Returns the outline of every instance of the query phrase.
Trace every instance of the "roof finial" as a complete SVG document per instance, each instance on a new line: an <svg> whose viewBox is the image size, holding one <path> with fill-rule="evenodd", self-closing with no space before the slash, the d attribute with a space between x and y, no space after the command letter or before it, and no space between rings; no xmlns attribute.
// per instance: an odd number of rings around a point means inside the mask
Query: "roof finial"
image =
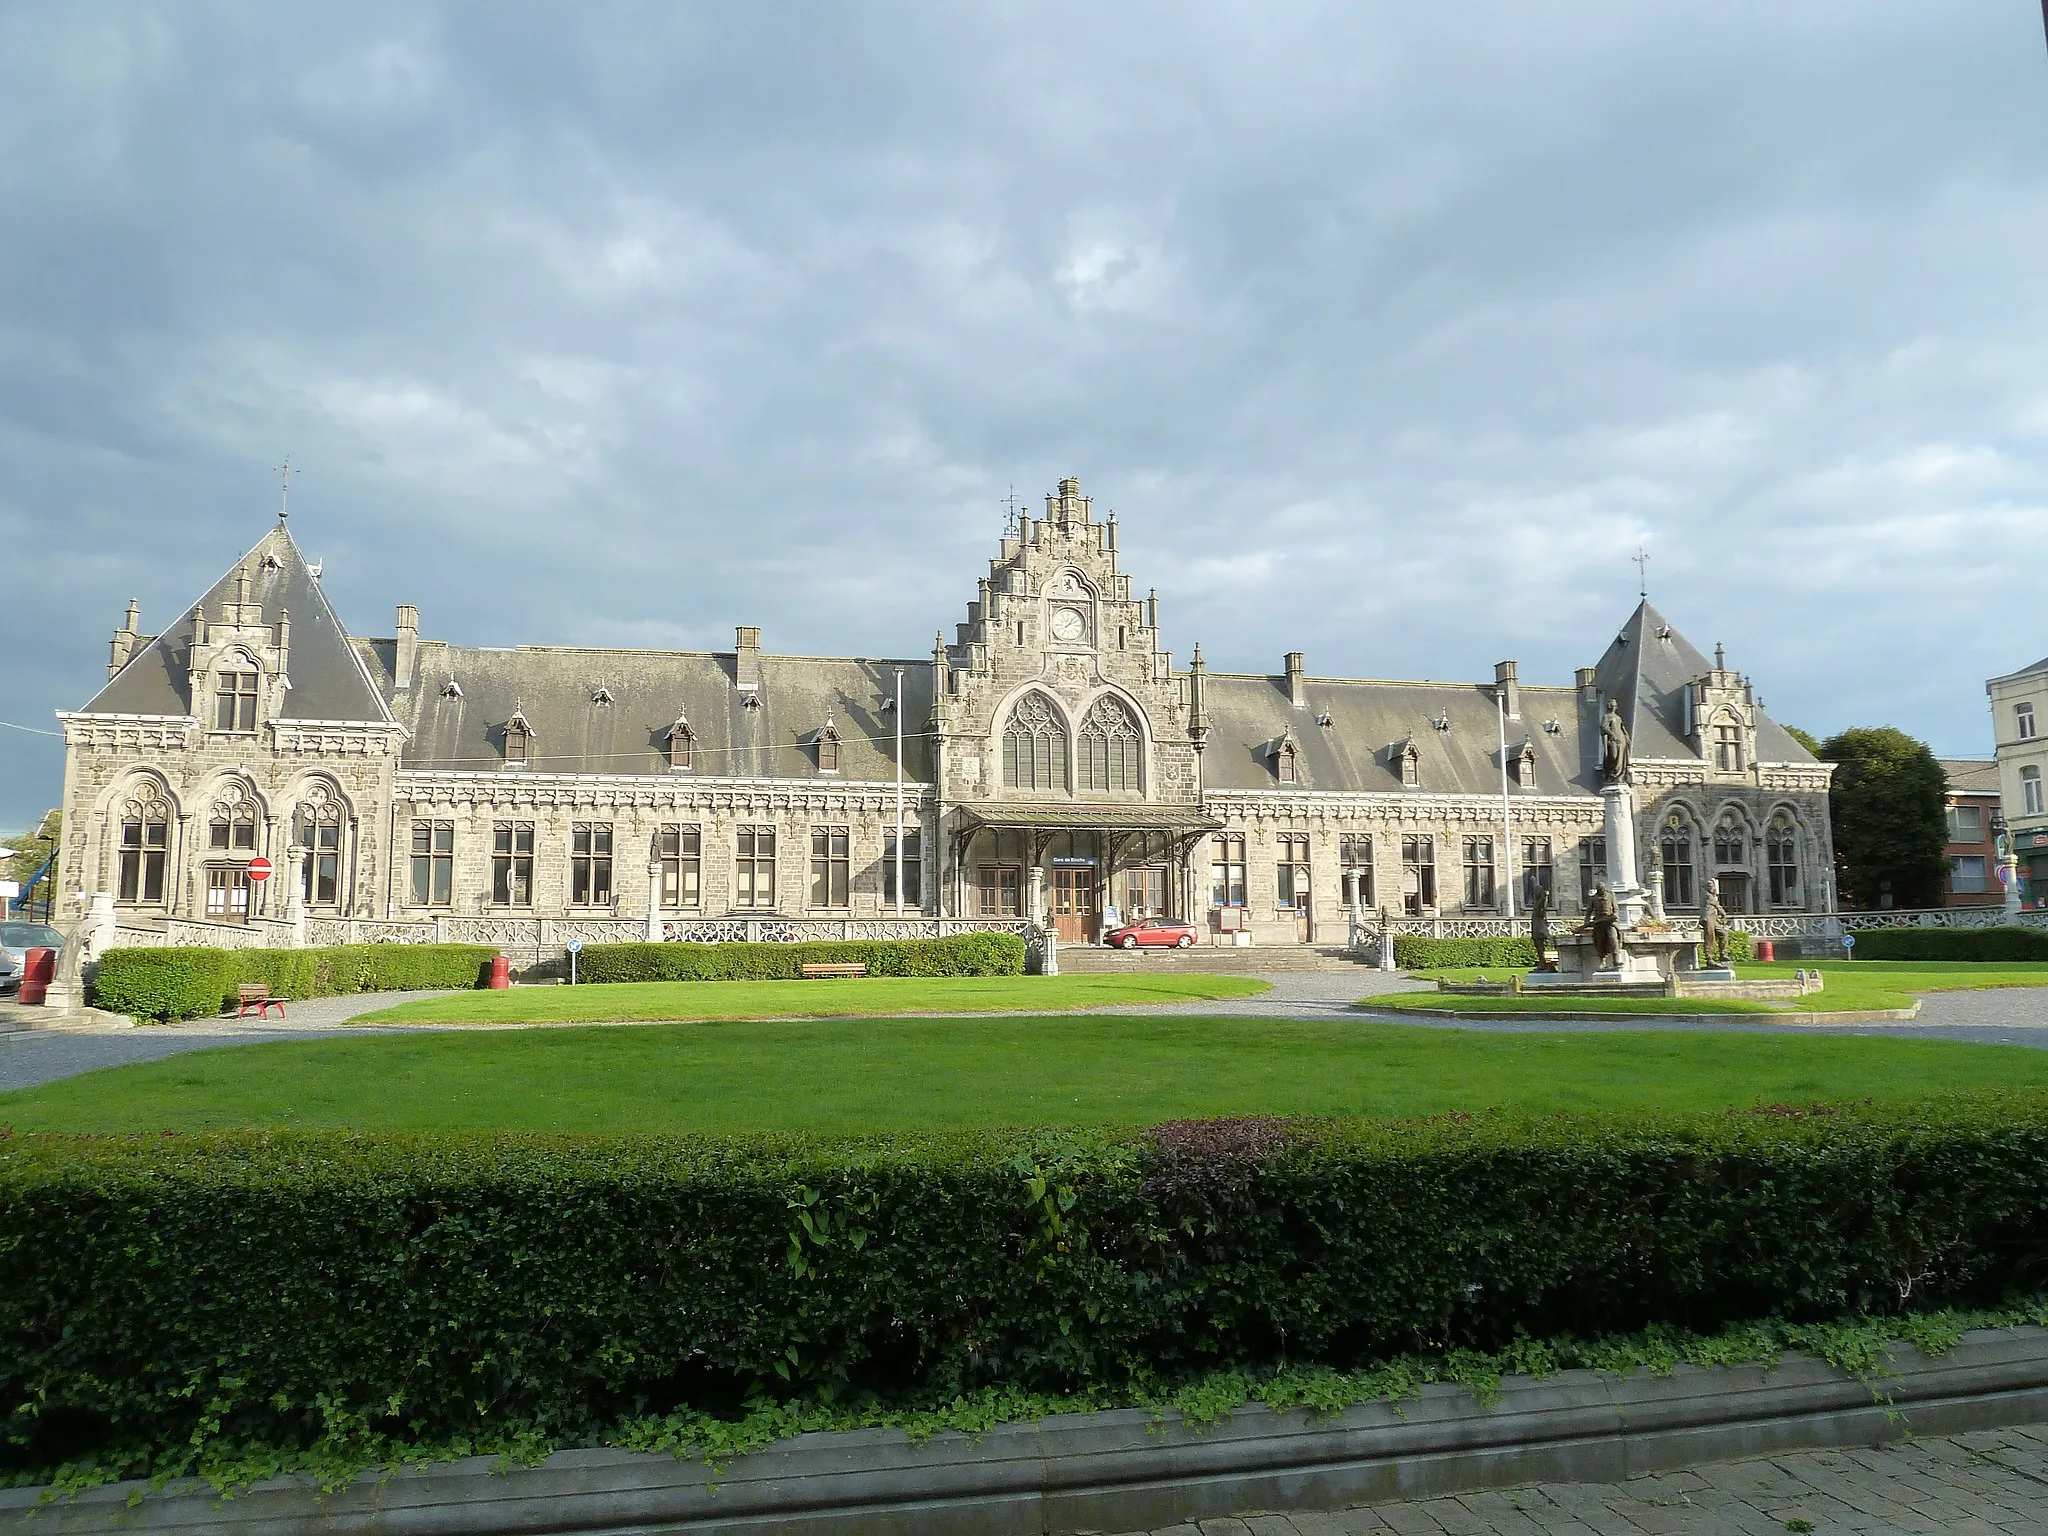
<svg viewBox="0 0 2048 1536"><path fill-rule="evenodd" d="M293 471L287 455L280 469L281 479L281 497L278 520L280 527L286 524L289 515L288 510L289 485Z"/></svg>
<svg viewBox="0 0 2048 1536"><path fill-rule="evenodd" d="M1639 572L1639 597L1647 600L1647 578L1646 569L1650 558L1645 549L1639 544L1638 554L1634 558L1634 562L1638 564Z"/></svg>
<svg viewBox="0 0 2048 1536"><path fill-rule="evenodd" d="M1016 496L1012 482L1008 495L1001 501L1006 510L1004 530L1005 536L1017 536L1020 531L1020 511L1024 504Z"/></svg>

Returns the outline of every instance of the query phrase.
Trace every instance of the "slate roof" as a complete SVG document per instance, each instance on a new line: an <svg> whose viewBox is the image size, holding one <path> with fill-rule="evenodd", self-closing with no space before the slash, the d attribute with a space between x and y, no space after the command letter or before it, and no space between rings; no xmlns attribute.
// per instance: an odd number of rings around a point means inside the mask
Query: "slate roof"
<svg viewBox="0 0 2048 1536"><path fill-rule="evenodd" d="M280 719L388 723L391 718L358 657L358 653L287 529L279 523L217 581L201 600L201 609L212 621L235 597L237 574L246 567L249 572L249 603L261 605L264 623L273 625L281 612L289 611L291 624L286 668L291 685L279 715ZM89 714L185 715L193 712L189 683L189 658L194 626L190 610L173 627L138 647L126 665L83 710Z"/></svg>
<svg viewBox="0 0 2048 1536"><path fill-rule="evenodd" d="M1646 599L1639 604L1595 666L1595 676L1601 695L1620 699L1633 753L1636 757L1692 759L1698 757L1684 736L1684 691L1689 683L1713 669L1712 663L1685 639ZM1779 724L1757 709L1755 754L1761 762L1811 763L1817 760Z"/></svg>
<svg viewBox="0 0 2048 1536"><path fill-rule="evenodd" d="M1939 763L1947 778L1948 788L1951 793L1997 796L2000 792L1997 764L1995 760L1981 759L1940 759Z"/></svg>
<svg viewBox="0 0 2048 1536"><path fill-rule="evenodd" d="M529 761L534 772L667 774L667 734L681 713L694 735L694 773L710 776L891 780L894 776L894 716L881 705L894 696L893 668L904 667L904 774L911 782L931 782L931 755L926 734L931 702L931 661L760 655L760 708L747 708L735 684L736 654L532 646L496 650L423 641L418 646L414 687L391 693L395 713L412 734L400 761L406 769L486 770L503 763L504 726L516 708L532 726ZM829 717L841 741L839 773L820 774L815 765L816 735ZM389 689L395 643L359 640L359 649ZM593 702L600 687L611 693L612 704ZM458 698L445 692L451 676L461 691Z"/></svg>
<svg viewBox="0 0 2048 1536"><path fill-rule="evenodd" d="M1311 790L1403 792L1400 765L1390 749L1412 738L1419 756L1417 794L1499 794L1499 723L1492 685L1306 678L1304 708L1292 707L1285 678L1211 673L1207 675L1203 698L1213 723L1202 769L1204 787L1216 790ZM1507 720L1510 754L1527 740L1535 756L1535 786L1515 793L1576 794L1595 790L1581 747L1580 705L1574 688L1521 687L1519 719ZM1297 781L1290 787L1278 783L1271 752L1284 733L1297 747ZM1543 722L1555 719L1558 733L1545 732ZM1439 731L1433 721L1447 719L1450 730Z"/></svg>

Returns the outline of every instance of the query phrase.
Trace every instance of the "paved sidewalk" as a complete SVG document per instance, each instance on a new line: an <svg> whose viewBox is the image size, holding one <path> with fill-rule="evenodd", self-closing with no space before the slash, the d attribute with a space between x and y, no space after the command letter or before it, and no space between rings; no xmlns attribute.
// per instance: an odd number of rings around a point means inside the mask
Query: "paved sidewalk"
<svg viewBox="0 0 2048 1536"><path fill-rule="evenodd" d="M1881 1448L1804 1452L1702 1466L1613 1484L1543 1484L1426 1500L1367 1506L1343 1512L1214 1519L1125 1536L1362 1536L1366 1533L1398 1533L1402 1536L1715 1536L1782 1536L1783 1532L1862 1533L1907 1536L2048 1536L2048 1428L2032 1426L1899 1443Z"/></svg>

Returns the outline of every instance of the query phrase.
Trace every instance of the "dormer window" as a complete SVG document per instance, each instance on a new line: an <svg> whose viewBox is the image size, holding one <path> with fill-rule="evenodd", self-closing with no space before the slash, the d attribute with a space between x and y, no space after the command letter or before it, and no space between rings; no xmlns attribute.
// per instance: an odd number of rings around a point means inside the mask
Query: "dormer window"
<svg viewBox="0 0 2048 1536"><path fill-rule="evenodd" d="M1714 725L1714 749L1716 770L1724 772L1740 772L1744 767L1744 755L1743 732L1739 723L1724 721Z"/></svg>
<svg viewBox="0 0 2048 1536"><path fill-rule="evenodd" d="M1509 749L1507 768L1510 780L1516 787L1529 788L1536 784L1536 758L1531 744L1526 741L1517 747Z"/></svg>
<svg viewBox="0 0 2048 1536"><path fill-rule="evenodd" d="M530 761L531 754L532 728L521 712L516 711L508 722L505 731L505 763L507 767L526 767Z"/></svg>
<svg viewBox="0 0 2048 1536"><path fill-rule="evenodd" d="M815 743L816 763L819 773L837 773L840 768L840 739L830 719L819 731Z"/></svg>
<svg viewBox="0 0 2048 1536"><path fill-rule="evenodd" d="M1294 784L1298 782L1297 750L1291 741L1283 741L1275 754L1275 769L1277 781L1283 784Z"/></svg>
<svg viewBox="0 0 2048 1536"><path fill-rule="evenodd" d="M1390 765L1395 769L1404 788L1419 788L1419 751L1412 739L1404 739L1389 750Z"/></svg>
<svg viewBox="0 0 2048 1536"><path fill-rule="evenodd" d="M238 669L218 671L215 676L215 730L221 732L254 733L257 722L258 674L253 670Z"/></svg>
<svg viewBox="0 0 2048 1536"><path fill-rule="evenodd" d="M607 687L600 686L591 694L591 701L594 705L605 706L612 705L615 701L614 696Z"/></svg>
<svg viewBox="0 0 2048 1536"><path fill-rule="evenodd" d="M679 716L667 734L668 764L671 770L688 771L694 767L694 733L687 720Z"/></svg>
<svg viewBox="0 0 2048 1536"><path fill-rule="evenodd" d="M444 698L459 700L464 697L463 692L457 680L451 675L440 690L440 696Z"/></svg>

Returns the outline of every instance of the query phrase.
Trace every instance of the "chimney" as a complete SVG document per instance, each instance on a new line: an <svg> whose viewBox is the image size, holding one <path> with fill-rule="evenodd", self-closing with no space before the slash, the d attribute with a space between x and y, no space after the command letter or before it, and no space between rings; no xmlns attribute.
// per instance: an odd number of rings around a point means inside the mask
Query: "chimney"
<svg viewBox="0 0 2048 1536"><path fill-rule="evenodd" d="M1495 687L1497 692L1505 696L1507 717L1519 719L1518 665L1514 660L1498 662L1495 669Z"/></svg>
<svg viewBox="0 0 2048 1536"><path fill-rule="evenodd" d="M128 661L139 638L139 600L131 598L127 608L125 626L113 633L108 670L109 681L118 674Z"/></svg>
<svg viewBox="0 0 2048 1536"><path fill-rule="evenodd" d="M1302 651L1287 652L1284 660L1285 672L1291 704L1297 709L1306 705L1305 681L1305 657Z"/></svg>
<svg viewBox="0 0 2048 1536"><path fill-rule="evenodd" d="M1582 703L1593 703L1597 701L1596 668L1582 667L1575 671L1575 684L1580 694Z"/></svg>
<svg viewBox="0 0 2048 1536"><path fill-rule="evenodd" d="M1149 590L1146 606L1146 628L1153 632L1156 638L1159 626L1158 615L1158 596L1155 588Z"/></svg>
<svg viewBox="0 0 2048 1536"><path fill-rule="evenodd" d="M757 626L736 626L736 660L735 679L737 689L744 694L759 694L762 678L760 658L761 628Z"/></svg>
<svg viewBox="0 0 2048 1536"><path fill-rule="evenodd" d="M415 605L401 604L396 609L396 642L394 664L394 689L407 690L413 687L416 675L418 636L418 610Z"/></svg>

